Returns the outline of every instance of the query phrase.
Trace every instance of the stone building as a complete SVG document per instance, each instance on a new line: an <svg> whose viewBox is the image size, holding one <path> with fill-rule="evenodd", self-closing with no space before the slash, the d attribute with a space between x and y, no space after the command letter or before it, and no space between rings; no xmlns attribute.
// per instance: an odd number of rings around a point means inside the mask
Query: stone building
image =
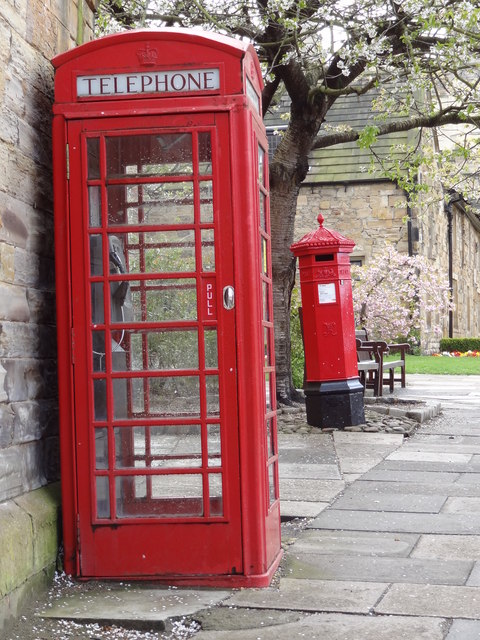
<svg viewBox="0 0 480 640"><path fill-rule="evenodd" d="M50 61L53 56L92 38L93 11L98 0L5 0L0 5L0 632L22 607L29 595L47 581L55 566L58 550L59 491L57 403L56 394L56 351L51 158L51 109L53 98L53 68Z"/></svg>
<svg viewBox="0 0 480 640"><path fill-rule="evenodd" d="M401 252L428 257L449 278L455 309L446 318L433 318L426 312L422 320L421 348L424 353L437 351L440 337L433 331L433 325L443 325L443 337L480 337L480 217L469 211L461 197L455 195L446 201L441 185L432 184L429 205L409 207L406 193L393 182L382 178L378 165L371 173L369 152L360 148L355 142L314 151L311 155L309 173L301 188L298 204L295 231L296 240L315 227L317 214L321 212L325 219L325 225L354 240L356 245L351 257L352 263L365 264L371 262L387 242ZM354 128L363 128L372 118L371 97L352 95L337 101L327 118L327 124L334 125L349 123ZM396 154L395 147L415 142L416 132L401 132L380 138L374 145L378 158ZM279 114L286 108L281 106L277 112L267 117L272 147L276 142L276 135L284 123ZM419 182L429 181L429 176L420 171L417 178Z"/></svg>

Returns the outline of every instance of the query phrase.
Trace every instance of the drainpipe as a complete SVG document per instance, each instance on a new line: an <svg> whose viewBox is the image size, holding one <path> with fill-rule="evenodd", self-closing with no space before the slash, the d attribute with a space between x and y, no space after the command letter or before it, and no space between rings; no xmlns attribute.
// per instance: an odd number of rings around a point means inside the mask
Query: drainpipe
<svg viewBox="0 0 480 640"><path fill-rule="evenodd" d="M408 249L408 253L409 257L413 257L413 244L412 221L412 210L408 202L408 194L407 197L407 235Z"/></svg>
<svg viewBox="0 0 480 640"><path fill-rule="evenodd" d="M83 4L83 0L78 0L77 15L77 29L76 42L77 46L83 44L84 36L84 25Z"/></svg>
<svg viewBox="0 0 480 640"><path fill-rule="evenodd" d="M447 217L447 238L448 260L448 276L450 293L453 295L453 217L452 200L445 202L444 206ZM448 316L448 334L449 338L453 338L453 310L450 308Z"/></svg>

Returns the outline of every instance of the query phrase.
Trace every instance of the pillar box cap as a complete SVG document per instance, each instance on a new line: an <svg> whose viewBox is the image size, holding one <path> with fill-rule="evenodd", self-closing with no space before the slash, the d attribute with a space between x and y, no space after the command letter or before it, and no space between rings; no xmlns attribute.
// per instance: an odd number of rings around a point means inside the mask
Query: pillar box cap
<svg viewBox="0 0 480 640"><path fill-rule="evenodd" d="M339 253L351 253L355 245L354 241L343 236L338 232L327 229L323 227L324 218L320 212L317 218L319 224L319 228L306 234L303 238L291 245L290 249L295 256L299 256L322 253Z"/></svg>

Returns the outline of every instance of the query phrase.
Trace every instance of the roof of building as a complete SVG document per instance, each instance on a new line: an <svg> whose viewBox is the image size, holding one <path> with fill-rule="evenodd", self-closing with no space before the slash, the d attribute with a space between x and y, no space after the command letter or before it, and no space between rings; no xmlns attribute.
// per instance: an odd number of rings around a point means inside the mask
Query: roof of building
<svg viewBox="0 0 480 640"><path fill-rule="evenodd" d="M385 179L381 172L379 160L374 161L376 169L372 172L370 167L372 159L371 150L361 148L356 141L313 150L310 156L310 171L304 183L344 183ZM350 95L339 97L328 113L320 135L332 133L332 127L350 127L359 131L368 125L377 125L382 122L377 118L378 114L372 107L372 99L378 95L373 91L363 95ZM372 147L378 158L399 158L403 155L400 149L395 150L395 145L406 145L412 142L418 134L414 132L399 132L379 137ZM281 130L286 124L285 115L289 110L289 99L286 92L279 102L265 118L265 123L269 130L276 127L281 135ZM388 120L401 118L393 116Z"/></svg>

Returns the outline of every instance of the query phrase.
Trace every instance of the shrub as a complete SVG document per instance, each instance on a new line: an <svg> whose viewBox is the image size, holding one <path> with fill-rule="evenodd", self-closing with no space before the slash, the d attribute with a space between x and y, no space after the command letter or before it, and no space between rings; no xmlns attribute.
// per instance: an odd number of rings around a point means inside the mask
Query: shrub
<svg viewBox="0 0 480 640"><path fill-rule="evenodd" d="M295 388L299 389L303 388L304 366L304 351L299 318L298 309L301 305L299 290L295 287L292 292L290 316L291 355L292 378Z"/></svg>
<svg viewBox="0 0 480 640"><path fill-rule="evenodd" d="M457 351L463 353L469 351L475 351L480 350L480 338L444 338L440 340L440 351L444 351L449 352Z"/></svg>

